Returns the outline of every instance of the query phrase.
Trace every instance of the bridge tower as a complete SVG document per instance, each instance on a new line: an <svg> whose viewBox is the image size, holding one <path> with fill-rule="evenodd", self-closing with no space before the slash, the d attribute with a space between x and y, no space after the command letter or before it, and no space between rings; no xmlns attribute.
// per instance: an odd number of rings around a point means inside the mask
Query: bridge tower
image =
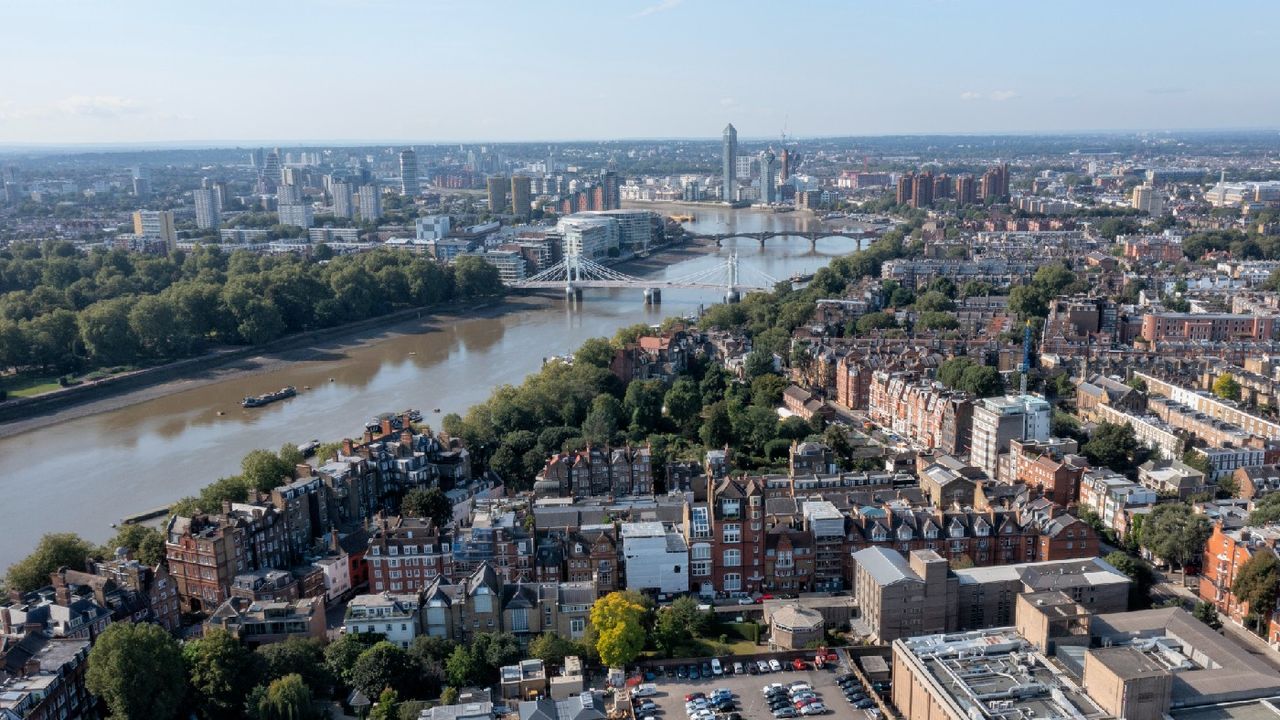
<svg viewBox="0 0 1280 720"><path fill-rule="evenodd" d="M740 298L740 294L738 289L739 283L739 274L738 257L736 253L731 253L726 262L728 279L725 296L725 303L736 303Z"/></svg>
<svg viewBox="0 0 1280 720"><path fill-rule="evenodd" d="M565 276L565 294L566 300L573 301L582 299L582 288L574 284L582 280L582 275L581 256L577 254L572 254L564 256Z"/></svg>

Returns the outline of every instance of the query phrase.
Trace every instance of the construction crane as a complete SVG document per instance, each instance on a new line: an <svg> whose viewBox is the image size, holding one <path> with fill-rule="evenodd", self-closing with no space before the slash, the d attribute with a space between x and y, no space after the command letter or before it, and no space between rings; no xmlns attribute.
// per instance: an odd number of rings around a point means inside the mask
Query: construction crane
<svg viewBox="0 0 1280 720"><path fill-rule="evenodd" d="M1032 322L1027 319L1024 329L1023 358L1020 367L1020 395L1025 396L1027 393L1027 379L1031 366L1032 344Z"/></svg>

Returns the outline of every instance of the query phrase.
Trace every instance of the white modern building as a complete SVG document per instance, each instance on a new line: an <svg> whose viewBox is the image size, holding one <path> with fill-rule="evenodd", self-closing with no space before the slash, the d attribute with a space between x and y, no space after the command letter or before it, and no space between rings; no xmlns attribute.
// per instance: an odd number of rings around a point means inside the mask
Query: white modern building
<svg viewBox="0 0 1280 720"><path fill-rule="evenodd" d="M377 185L361 185L358 194L361 221L374 222L382 218L381 191Z"/></svg>
<svg viewBox="0 0 1280 720"><path fill-rule="evenodd" d="M683 536L678 532L657 521L640 522L622 523L621 530L627 589L642 591L647 590L665 594L689 592L689 550Z"/></svg>
<svg viewBox="0 0 1280 720"><path fill-rule="evenodd" d="M619 210L589 211L568 216L572 218L580 216L609 218L617 222L618 228L618 243L621 250L634 253L638 253L648 249L653 239L655 224L657 220L656 214L646 210L618 209Z"/></svg>
<svg viewBox="0 0 1280 720"><path fill-rule="evenodd" d="M609 250L620 250L619 223L612 218L575 214L563 218L557 222L556 231L564 238L564 256L577 255L588 259L595 260L609 256Z"/></svg>
<svg viewBox="0 0 1280 720"><path fill-rule="evenodd" d="M1049 439L1052 410L1050 405L1045 399L1030 395L984 398L975 403L973 419L972 436L971 464L983 470L991 478L1001 481L1006 479L999 477L999 455L1009 451L1011 439L1043 441Z"/></svg>
<svg viewBox="0 0 1280 720"><path fill-rule="evenodd" d="M488 251L490 252L461 253L454 256L455 261L457 257L468 256L478 257L492 265L496 268L503 283L519 282L526 278L526 263L524 258L520 253L508 251ZM441 243L436 243L438 249Z"/></svg>
<svg viewBox="0 0 1280 720"><path fill-rule="evenodd" d="M379 595L372 594L355 596L348 605L344 620L344 630L345 634L368 633L382 634L389 641L406 649L418 635L420 623L419 610L419 596L415 594L396 594L384 593Z"/></svg>
<svg viewBox="0 0 1280 720"><path fill-rule="evenodd" d="M354 195L351 183L335 181L331 183L330 191L332 196L333 204L333 213L335 217L344 218L352 218L354 215Z"/></svg>
<svg viewBox="0 0 1280 720"><path fill-rule="evenodd" d="M451 221L449 215L432 215L415 219L415 236L418 241L434 241L443 239L449 234L451 227Z"/></svg>
<svg viewBox="0 0 1280 720"><path fill-rule="evenodd" d="M325 598L326 604L332 604L344 597L352 589L349 558L344 554L321 557L313 563L322 569L325 582Z"/></svg>

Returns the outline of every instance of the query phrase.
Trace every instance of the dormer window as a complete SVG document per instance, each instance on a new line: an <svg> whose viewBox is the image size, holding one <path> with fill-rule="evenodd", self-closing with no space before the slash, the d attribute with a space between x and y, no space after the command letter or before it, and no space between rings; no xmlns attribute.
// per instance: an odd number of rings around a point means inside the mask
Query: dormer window
<svg viewBox="0 0 1280 720"><path fill-rule="evenodd" d="M876 526L872 532L872 539L875 541L883 541L887 539L886 531L880 526Z"/></svg>
<svg viewBox="0 0 1280 720"><path fill-rule="evenodd" d="M911 528L907 526L901 526L898 530L897 534L900 541L908 541L912 539L913 534Z"/></svg>
<svg viewBox="0 0 1280 720"><path fill-rule="evenodd" d="M964 525L957 521L951 524L949 530L949 534L951 538L963 538L965 535Z"/></svg>
<svg viewBox="0 0 1280 720"><path fill-rule="evenodd" d="M937 527L931 524L925 528L924 535L926 539L936 539L938 535Z"/></svg>

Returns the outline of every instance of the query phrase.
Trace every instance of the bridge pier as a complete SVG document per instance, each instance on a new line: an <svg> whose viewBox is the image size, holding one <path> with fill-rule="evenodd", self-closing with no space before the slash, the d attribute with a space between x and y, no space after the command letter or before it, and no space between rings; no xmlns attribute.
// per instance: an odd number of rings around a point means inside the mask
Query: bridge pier
<svg viewBox="0 0 1280 720"><path fill-rule="evenodd" d="M582 300L582 288L571 285L566 285L565 290L565 296L566 300L572 302Z"/></svg>
<svg viewBox="0 0 1280 720"><path fill-rule="evenodd" d="M757 237L759 244L762 249L765 247L766 233L760 232Z"/></svg>
<svg viewBox="0 0 1280 720"><path fill-rule="evenodd" d="M724 298L725 304L736 304L741 298L741 294L736 288L726 291Z"/></svg>
<svg viewBox="0 0 1280 720"><path fill-rule="evenodd" d="M657 305L661 304L661 288L646 288L644 291L644 301L646 305Z"/></svg>
<svg viewBox="0 0 1280 720"><path fill-rule="evenodd" d="M811 251L816 251L816 246L818 237L816 233L809 233L808 238L810 242L811 246Z"/></svg>

